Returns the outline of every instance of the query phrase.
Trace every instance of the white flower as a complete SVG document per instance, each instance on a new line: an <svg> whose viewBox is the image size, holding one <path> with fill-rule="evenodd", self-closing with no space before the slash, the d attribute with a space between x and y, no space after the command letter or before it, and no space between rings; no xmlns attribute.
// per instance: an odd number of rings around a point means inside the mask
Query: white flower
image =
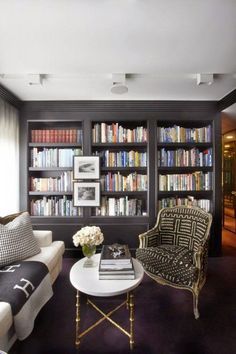
<svg viewBox="0 0 236 354"><path fill-rule="evenodd" d="M103 234L101 231L100 227L94 226L87 226L82 228L73 235L73 242L76 247L77 247L80 245L82 246L86 244L87 245L98 245L102 243L104 239Z"/></svg>

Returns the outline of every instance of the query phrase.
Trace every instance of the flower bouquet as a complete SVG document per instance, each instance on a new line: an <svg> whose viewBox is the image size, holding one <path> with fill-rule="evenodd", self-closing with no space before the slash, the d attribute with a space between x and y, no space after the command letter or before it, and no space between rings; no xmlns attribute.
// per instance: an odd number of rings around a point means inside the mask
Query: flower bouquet
<svg viewBox="0 0 236 354"><path fill-rule="evenodd" d="M104 239L103 233L101 231L100 227L94 226L86 226L77 231L73 236L73 242L76 247L80 246L82 247L82 251L85 257L90 258L95 254L96 250L96 246L102 243Z"/></svg>

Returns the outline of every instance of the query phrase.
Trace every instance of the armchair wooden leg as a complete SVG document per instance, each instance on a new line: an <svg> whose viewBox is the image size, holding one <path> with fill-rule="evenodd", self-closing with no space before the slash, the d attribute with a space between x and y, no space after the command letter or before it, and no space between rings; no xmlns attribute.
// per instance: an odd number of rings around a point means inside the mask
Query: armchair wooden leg
<svg viewBox="0 0 236 354"><path fill-rule="evenodd" d="M195 319L198 319L200 316L198 308L198 300L199 294L194 292L193 293L193 310Z"/></svg>

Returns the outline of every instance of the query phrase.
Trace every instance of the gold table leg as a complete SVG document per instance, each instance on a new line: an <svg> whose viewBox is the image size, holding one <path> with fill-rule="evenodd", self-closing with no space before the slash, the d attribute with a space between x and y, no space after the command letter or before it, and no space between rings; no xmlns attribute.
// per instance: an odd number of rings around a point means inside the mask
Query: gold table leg
<svg viewBox="0 0 236 354"><path fill-rule="evenodd" d="M134 296L132 292L129 295L129 300L130 316L130 348L132 351L134 344Z"/></svg>
<svg viewBox="0 0 236 354"><path fill-rule="evenodd" d="M132 351L134 344L134 296L132 292L128 292L126 301L123 302L115 308L106 314L100 309L87 297L87 304L90 304L94 309L100 313L103 317L96 322L92 325L82 332L80 334L80 310L79 291L77 291L76 298L76 337L75 344L78 350L78 348L80 343L80 339L99 324L105 320L107 320L112 324L118 329L130 338L130 348ZM110 318L111 315L125 305L129 310L130 330L129 332L127 331L121 326L116 322Z"/></svg>
<svg viewBox="0 0 236 354"><path fill-rule="evenodd" d="M131 293L127 292L127 303L126 301L127 305L127 309L129 309L130 298L130 294Z"/></svg>
<svg viewBox="0 0 236 354"><path fill-rule="evenodd" d="M79 291L77 291L76 298L76 336L75 343L76 347L78 347L80 343L79 335L80 325L80 308L79 295Z"/></svg>

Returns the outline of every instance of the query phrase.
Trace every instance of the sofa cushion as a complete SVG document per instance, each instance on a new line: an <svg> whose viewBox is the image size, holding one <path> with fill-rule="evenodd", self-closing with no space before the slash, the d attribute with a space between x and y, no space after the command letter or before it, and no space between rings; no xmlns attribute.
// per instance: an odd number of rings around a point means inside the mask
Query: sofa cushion
<svg viewBox="0 0 236 354"><path fill-rule="evenodd" d="M5 225L0 224L0 267L10 264L13 262L27 258L33 256L41 251L39 247L35 237L34 238L30 217L26 211L12 221Z"/></svg>
<svg viewBox="0 0 236 354"><path fill-rule="evenodd" d="M64 242L62 241L53 241L49 246L45 247L41 247L41 253L26 259L26 261L38 261L42 262L47 265L48 268L50 273L52 272L54 268L57 264L59 259L63 254L65 249Z"/></svg>
<svg viewBox="0 0 236 354"><path fill-rule="evenodd" d="M190 286L196 281L197 277L197 269L193 263L193 252L182 246L170 245L163 245L156 247L140 248L136 250L136 255L137 259L141 262L145 270L155 276L159 276L164 279L174 284Z"/></svg>

